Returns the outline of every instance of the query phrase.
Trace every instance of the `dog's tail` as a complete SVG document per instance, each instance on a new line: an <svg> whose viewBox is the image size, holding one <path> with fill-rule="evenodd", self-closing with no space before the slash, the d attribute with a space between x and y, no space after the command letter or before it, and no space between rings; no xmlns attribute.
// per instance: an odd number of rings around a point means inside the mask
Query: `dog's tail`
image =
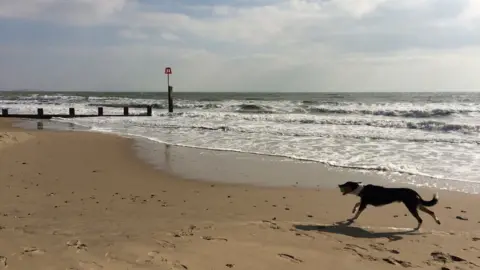
<svg viewBox="0 0 480 270"><path fill-rule="evenodd" d="M430 207L436 205L438 203L438 199L439 199L438 193L435 193L435 194L432 200L428 201L424 201L421 197L420 200L421 198L421 204L424 206L426 206Z"/></svg>

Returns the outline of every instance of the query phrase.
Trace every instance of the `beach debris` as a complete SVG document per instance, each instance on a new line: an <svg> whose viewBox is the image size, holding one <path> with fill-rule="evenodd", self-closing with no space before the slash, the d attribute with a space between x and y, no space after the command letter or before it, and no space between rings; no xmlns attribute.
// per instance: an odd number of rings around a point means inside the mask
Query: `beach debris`
<svg viewBox="0 0 480 270"><path fill-rule="evenodd" d="M7 261L7 257L3 256L0 256L0 266L6 267L8 266Z"/></svg>
<svg viewBox="0 0 480 270"><path fill-rule="evenodd" d="M301 263L304 261L302 260L297 258L289 254L283 253L279 253L278 256L284 259L286 259L294 263Z"/></svg>
<svg viewBox="0 0 480 270"><path fill-rule="evenodd" d="M409 262L396 259L392 257L387 257L389 258L383 258L383 262L384 261L390 264L395 265L400 265L406 268L412 267L412 264Z"/></svg>
<svg viewBox="0 0 480 270"><path fill-rule="evenodd" d="M480 241L480 237L473 237L472 240L475 241ZM0 229L1 229L1 228L0 227Z"/></svg>
<svg viewBox="0 0 480 270"><path fill-rule="evenodd" d="M236 265L228 263L227 265L226 263L226 267L231 268L232 268Z"/></svg>
<svg viewBox="0 0 480 270"><path fill-rule="evenodd" d="M468 218L461 216L456 216L456 219L466 221L468 221Z"/></svg>
<svg viewBox="0 0 480 270"><path fill-rule="evenodd" d="M468 213L464 210L461 210L461 213Z"/></svg>
<svg viewBox="0 0 480 270"><path fill-rule="evenodd" d="M285 210L288 211L291 209L288 207L286 207Z"/></svg>
<svg viewBox="0 0 480 270"><path fill-rule="evenodd" d="M308 213L307 217L312 218L313 218L313 215L309 214Z"/></svg>

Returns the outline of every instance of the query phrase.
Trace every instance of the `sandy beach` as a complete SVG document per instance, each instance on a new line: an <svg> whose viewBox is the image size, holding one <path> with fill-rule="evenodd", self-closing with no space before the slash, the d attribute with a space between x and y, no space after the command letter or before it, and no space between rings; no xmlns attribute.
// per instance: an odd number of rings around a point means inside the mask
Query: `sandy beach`
<svg viewBox="0 0 480 270"><path fill-rule="evenodd" d="M417 223L403 205L398 204L377 208L368 208L357 222L348 226L336 224L352 216L351 210L359 198L343 195L336 189L311 189L296 187L260 187L251 185L188 180L157 169L136 157L132 140L112 135L84 132L34 131L12 128L10 122L1 120L0 128L0 268L17 269L286 269L396 269L409 268L432 269L480 269L480 212L476 210L480 197L456 192L440 192L440 203L432 208L443 223L438 226L430 216L422 214L424 223L420 232L409 232ZM345 175L330 172L318 176L320 182ZM417 189L424 199L431 199L435 190Z"/></svg>

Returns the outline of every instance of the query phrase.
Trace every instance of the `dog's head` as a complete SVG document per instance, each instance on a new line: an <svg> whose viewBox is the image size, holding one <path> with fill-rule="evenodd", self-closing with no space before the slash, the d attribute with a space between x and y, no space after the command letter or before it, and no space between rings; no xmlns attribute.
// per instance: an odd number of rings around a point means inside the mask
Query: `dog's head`
<svg viewBox="0 0 480 270"><path fill-rule="evenodd" d="M350 193L357 189L361 184L361 182L358 182L348 181L343 184L338 185L339 188L343 195L349 194Z"/></svg>

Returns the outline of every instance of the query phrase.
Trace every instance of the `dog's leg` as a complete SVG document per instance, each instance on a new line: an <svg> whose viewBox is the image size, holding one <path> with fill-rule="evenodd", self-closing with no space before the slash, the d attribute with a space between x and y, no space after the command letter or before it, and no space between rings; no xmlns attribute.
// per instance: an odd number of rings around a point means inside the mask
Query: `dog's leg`
<svg viewBox="0 0 480 270"><path fill-rule="evenodd" d="M356 203L352 211L352 213L355 213L357 209L360 205L360 202Z"/></svg>
<svg viewBox="0 0 480 270"><path fill-rule="evenodd" d="M418 226L414 229L416 230L420 229L421 226L423 222L422 218L419 216L418 212L417 205L409 205L405 204L408 209L412 215L416 218L418 222Z"/></svg>
<svg viewBox="0 0 480 270"><path fill-rule="evenodd" d="M360 204L359 209L353 218L352 218L348 220L352 222L355 221L366 208L367 205L365 203L361 202L358 204Z"/></svg>
<svg viewBox="0 0 480 270"><path fill-rule="evenodd" d="M441 224L440 220L437 218L434 212L426 208L425 206L421 205L419 206L419 210L420 210L430 215L435 220L437 224Z"/></svg>

